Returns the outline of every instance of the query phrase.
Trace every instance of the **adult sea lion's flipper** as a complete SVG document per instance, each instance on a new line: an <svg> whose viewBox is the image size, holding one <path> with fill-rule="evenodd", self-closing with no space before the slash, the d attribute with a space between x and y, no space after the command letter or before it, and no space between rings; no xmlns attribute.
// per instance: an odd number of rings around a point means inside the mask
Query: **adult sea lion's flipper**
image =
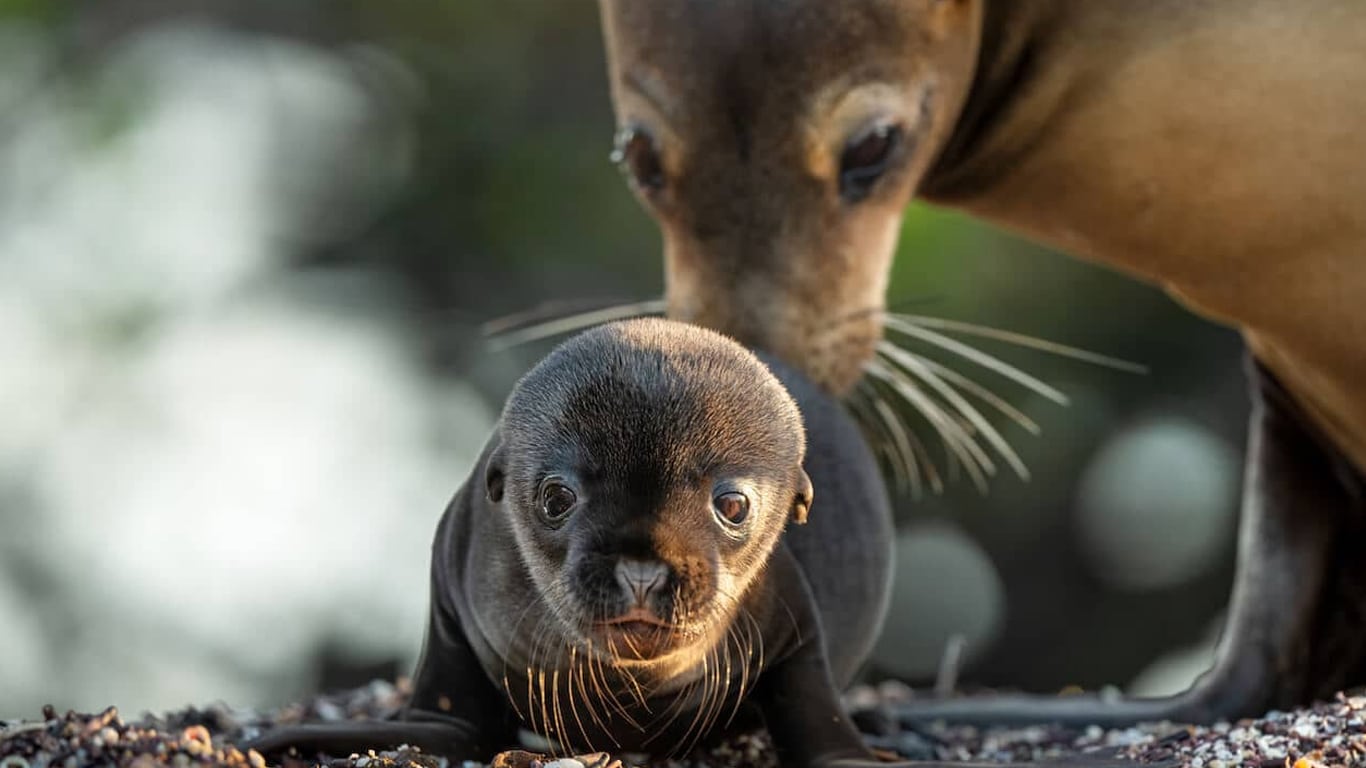
<svg viewBox="0 0 1366 768"><path fill-rule="evenodd" d="M823 648L822 628L809 587L787 553L778 552L769 568L783 573L782 613L802 641L792 654L775 663L758 679L755 695L776 749L779 764L791 768L981 768L1020 765L1024 763L910 760L889 762L874 756L841 707ZM1111 751L1028 762L1034 768L1116 768L1137 765ZM1167 768L1175 762L1145 764L1149 768Z"/></svg>
<svg viewBox="0 0 1366 768"><path fill-rule="evenodd" d="M1272 375L1253 360L1249 364L1253 410L1251 418L1237 567L1230 612L1213 667L1186 692L1167 698L1103 700L1096 696L1051 696L1017 695L911 702L896 708L895 715L904 722L944 721L983 724L1040 723L1120 725L1159 720L1200 723L1259 715L1269 710L1292 708L1366 682L1366 484L1356 470L1320 437Z"/></svg>

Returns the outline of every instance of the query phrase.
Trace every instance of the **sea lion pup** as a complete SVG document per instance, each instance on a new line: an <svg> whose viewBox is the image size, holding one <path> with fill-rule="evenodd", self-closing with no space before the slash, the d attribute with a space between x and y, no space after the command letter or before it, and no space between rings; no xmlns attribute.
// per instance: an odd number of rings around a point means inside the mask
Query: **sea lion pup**
<svg viewBox="0 0 1366 768"><path fill-rule="evenodd" d="M1366 682L1366 562L1360 550L1366 506L1366 144L1366 4L1355 0L1159 0L1119 3L1090 0L738 0L600 0L611 88L619 127L616 157L663 233L668 315L722 331L744 343L772 350L833 394L846 394L873 360L884 322L884 293L902 212L913 195L954 207L1158 285L1195 310L1240 329L1252 354L1252 412L1236 581L1217 663L1189 692L1168 699L1106 702L1086 697L917 705L907 716L1123 723L1148 718L1206 721L1294 706Z"/></svg>
<svg viewBox="0 0 1366 768"><path fill-rule="evenodd" d="M342 754L408 742L455 760L487 758L514 745L519 724L575 750L604 749L666 754L763 717L787 766L879 766L841 711L838 696L867 655L887 608L891 559L890 508L875 464L856 427L830 397L778 363L776 377L754 354L715 332L663 320L636 320L591 329L556 348L516 385L471 477L459 490L440 521L432 553L430 622L410 702L399 721L285 727L266 734L252 746L273 754L291 747Z"/></svg>

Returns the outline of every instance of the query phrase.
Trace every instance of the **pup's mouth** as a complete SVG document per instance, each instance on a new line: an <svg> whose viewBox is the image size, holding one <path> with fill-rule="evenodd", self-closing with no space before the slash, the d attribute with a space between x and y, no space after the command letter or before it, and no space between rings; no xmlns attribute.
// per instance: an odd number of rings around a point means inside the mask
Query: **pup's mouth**
<svg viewBox="0 0 1366 768"><path fill-rule="evenodd" d="M645 608L635 607L623 613L605 620L594 622L594 628L616 656L631 660L648 660L665 654L674 644L677 638L676 627Z"/></svg>

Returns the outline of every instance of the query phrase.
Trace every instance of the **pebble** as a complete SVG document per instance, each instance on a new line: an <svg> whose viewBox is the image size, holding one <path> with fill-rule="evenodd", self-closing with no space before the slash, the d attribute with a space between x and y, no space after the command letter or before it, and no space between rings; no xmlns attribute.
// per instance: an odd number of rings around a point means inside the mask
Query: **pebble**
<svg viewBox="0 0 1366 768"><path fill-rule="evenodd" d="M1191 768L1366 768L1366 696L1353 694L1307 708L1203 728L1158 723L1113 730L1090 728L1072 731L1049 726L1009 729L929 728L919 732L902 730L894 718L854 718L862 725L878 722L880 734L869 742L880 749L924 760L1022 761L1062 758L1097 751L1142 762L1168 762ZM348 692L317 698L265 714L221 706L185 710L124 725L112 709L93 715L70 713L60 717L47 707L40 723L0 723L0 768L84 768L101 765L129 768L195 768L211 765L227 768L270 768L265 756L231 746L276 722L297 722L323 715L379 718L400 708L412 687L403 681L395 684L371 684ZM679 760L649 760L641 755L615 755L624 765L651 768L779 768L766 733L741 734ZM477 762L451 764L439 757L405 747L319 762L329 768L484 768ZM915 695L903 686L892 684L852 690L847 700L859 707L877 707ZM536 760L542 768L585 768L593 757ZM315 764L315 756L306 755L289 765Z"/></svg>
<svg viewBox="0 0 1366 768"><path fill-rule="evenodd" d="M325 700L321 700L315 708L319 719L325 721L337 721L345 719L346 715L344 710L337 705Z"/></svg>

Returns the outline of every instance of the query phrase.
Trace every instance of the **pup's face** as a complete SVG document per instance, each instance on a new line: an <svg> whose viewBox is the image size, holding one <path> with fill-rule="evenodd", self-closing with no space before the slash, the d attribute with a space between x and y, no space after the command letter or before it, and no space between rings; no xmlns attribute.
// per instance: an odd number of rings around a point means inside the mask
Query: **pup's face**
<svg viewBox="0 0 1366 768"><path fill-rule="evenodd" d="M668 316L723 331L748 345L771 350L832 393L843 393L856 382L881 333L880 313L903 210L951 128L971 82L981 9L979 0L740 0L725 3L700 0L600 0L612 93L619 127L615 155L635 192L664 232Z"/></svg>
<svg viewBox="0 0 1366 768"><path fill-rule="evenodd" d="M805 437L795 404L768 370L739 346L718 335L664 321L639 321L592 331L566 345L578 353L552 355L520 384L505 410L498 487L525 569L566 637L576 639L578 647L617 666L669 669L692 666L724 636L790 517L804 515L811 498L810 483L801 467Z"/></svg>

